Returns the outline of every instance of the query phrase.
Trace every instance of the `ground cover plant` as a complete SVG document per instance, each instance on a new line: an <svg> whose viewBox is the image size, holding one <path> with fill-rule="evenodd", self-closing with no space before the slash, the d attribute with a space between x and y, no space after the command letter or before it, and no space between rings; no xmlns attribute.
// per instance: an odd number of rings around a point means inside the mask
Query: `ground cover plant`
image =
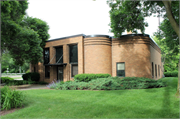
<svg viewBox="0 0 180 119"><path fill-rule="evenodd" d="M177 84L178 78L168 77L169 78L164 78L160 79L164 82L167 82L168 86L160 88L141 89L121 90L103 90L99 91L87 90L52 90L46 89L26 90L22 91L27 94L28 105L22 109L6 115L0 117L3 119L8 118L179 118L179 99L175 97L175 95L177 88Z"/></svg>
<svg viewBox="0 0 180 119"><path fill-rule="evenodd" d="M126 77L122 79L118 77L109 77L107 78L102 78L92 79L91 81L87 82L78 81L78 80L66 82L54 82L48 85L49 88L63 90L85 90L83 89L90 90L116 90L133 89L141 89L154 88L165 87L166 85L165 83L160 80L153 80L148 78L136 77Z"/></svg>
<svg viewBox="0 0 180 119"><path fill-rule="evenodd" d="M107 78L112 76L109 74L78 74L74 76L74 80L81 82L88 82L94 79L101 78Z"/></svg>
<svg viewBox="0 0 180 119"><path fill-rule="evenodd" d="M15 90L8 88L10 87L4 86L6 87L1 88L1 110L5 110L3 109L10 110L8 109L20 107L23 105L24 101L24 99L25 99L23 94L22 93L22 92Z"/></svg>

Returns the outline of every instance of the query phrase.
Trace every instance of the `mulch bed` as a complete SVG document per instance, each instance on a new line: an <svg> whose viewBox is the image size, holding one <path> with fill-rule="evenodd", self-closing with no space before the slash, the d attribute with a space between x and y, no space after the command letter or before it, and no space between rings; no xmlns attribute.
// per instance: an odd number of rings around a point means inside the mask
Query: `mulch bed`
<svg viewBox="0 0 180 119"><path fill-rule="evenodd" d="M1 116L4 115L15 112L16 111L25 107L20 107L18 108L13 108L9 110L4 110L0 111L0 114Z"/></svg>

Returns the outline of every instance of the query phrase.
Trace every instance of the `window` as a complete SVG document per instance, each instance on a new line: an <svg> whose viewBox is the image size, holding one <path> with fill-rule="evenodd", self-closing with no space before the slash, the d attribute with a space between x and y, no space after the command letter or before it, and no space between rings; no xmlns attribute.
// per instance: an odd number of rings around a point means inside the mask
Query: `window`
<svg viewBox="0 0 180 119"><path fill-rule="evenodd" d="M45 77L48 78L50 77L50 66L45 66Z"/></svg>
<svg viewBox="0 0 180 119"><path fill-rule="evenodd" d="M57 47L56 50L56 63L63 63L63 47Z"/></svg>
<svg viewBox="0 0 180 119"><path fill-rule="evenodd" d="M158 64L158 71L160 77L160 66Z"/></svg>
<svg viewBox="0 0 180 119"><path fill-rule="evenodd" d="M116 68L117 70L117 76L121 77L125 77L125 63L124 62L122 63L117 63L116 67L117 66Z"/></svg>
<svg viewBox="0 0 180 119"><path fill-rule="evenodd" d="M36 67L34 67L34 72L36 72Z"/></svg>
<svg viewBox="0 0 180 119"><path fill-rule="evenodd" d="M69 48L69 56L70 54L69 58L71 59L69 59L70 63L77 63L78 61L78 56L77 49L77 45L70 45Z"/></svg>
<svg viewBox="0 0 180 119"><path fill-rule="evenodd" d="M154 66L152 61L152 78L154 78Z"/></svg>
<svg viewBox="0 0 180 119"><path fill-rule="evenodd" d="M157 65L155 63L155 75L157 79Z"/></svg>
<svg viewBox="0 0 180 119"><path fill-rule="evenodd" d="M44 64L48 64L49 62L49 48L45 48L44 51Z"/></svg>
<svg viewBox="0 0 180 119"><path fill-rule="evenodd" d="M71 70L72 68L71 73L71 77L74 77L77 73L78 75L78 64L72 64L71 67L72 65Z"/></svg>

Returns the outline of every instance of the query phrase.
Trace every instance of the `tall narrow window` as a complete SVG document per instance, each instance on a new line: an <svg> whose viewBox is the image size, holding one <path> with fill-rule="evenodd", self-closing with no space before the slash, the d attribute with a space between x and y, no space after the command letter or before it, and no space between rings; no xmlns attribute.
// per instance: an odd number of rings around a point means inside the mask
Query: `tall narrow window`
<svg viewBox="0 0 180 119"><path fill-rule="evenodd" d="M78 63L78 56L77 49L77 45L70 45L69 48L69 55L70 55L69 59L70 63Z"/></svg>
<svg viewBox="0 0 180 119"><path fill-rule="evenodd" d="M117 76L121 77L125 77L125 63L123 62L121 63L117 63L116 67L117 66L116 68L117 70Z"/></svg>
<svg viewBox="0 0 180 119"><path fill-rule="evenodd" d="M34 72L36 72L36 67L34 67Z"/></svg>
<svg viewBox="0 0 180 119"><path fill-rule="evenodd" d="M160 65L158 65L158 71L160 77Z"/></svg>
<svg viewBox="0 0 180 119"><path fill-rule="evenodd" d="M49 62L49 48L45 48L44 51L44 64L48 64Z"/></svg>
<svg viewBox="0 0 180 119"><path fill-rule="evenodd" d="M50 66L45 66L45 77L48 78L50 77Z"/></svg>
<svg viewBox="0 0 180 119"><path fill-rule="evenodd" d="M155 63L155 75L157 79L157 65Z"/></svg>
<svg viewBox="0 0 180 119"><path fill-rule="evenodd" d="M78 64L72 64L72 66L71 70L72 68L71 73L71 77L74 77L77 73L78 75Z"/></svg>
<svg viewBox="0 0 180 119"><path fill-rule="evenodd" d="M152 78L154 78L154 65L152 61Z"/></svg>
<svg viewBox="0 0 180 119"><path fill-rule="evenodd" d="M63 47L57 47L56 50L56 63L63 63Z"/></svg>

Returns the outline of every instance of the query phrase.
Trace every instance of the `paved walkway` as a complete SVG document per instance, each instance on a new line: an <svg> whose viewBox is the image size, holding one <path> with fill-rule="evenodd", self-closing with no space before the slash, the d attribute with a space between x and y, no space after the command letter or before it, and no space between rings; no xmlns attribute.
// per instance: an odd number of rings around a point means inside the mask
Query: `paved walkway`
<svg viewBox="0 0 180 119"><path fill-rule="evenodd" d="M18 90L24 90L37 89L50 89L45 85L33 84L30 86L17 89Z"/></svg>

